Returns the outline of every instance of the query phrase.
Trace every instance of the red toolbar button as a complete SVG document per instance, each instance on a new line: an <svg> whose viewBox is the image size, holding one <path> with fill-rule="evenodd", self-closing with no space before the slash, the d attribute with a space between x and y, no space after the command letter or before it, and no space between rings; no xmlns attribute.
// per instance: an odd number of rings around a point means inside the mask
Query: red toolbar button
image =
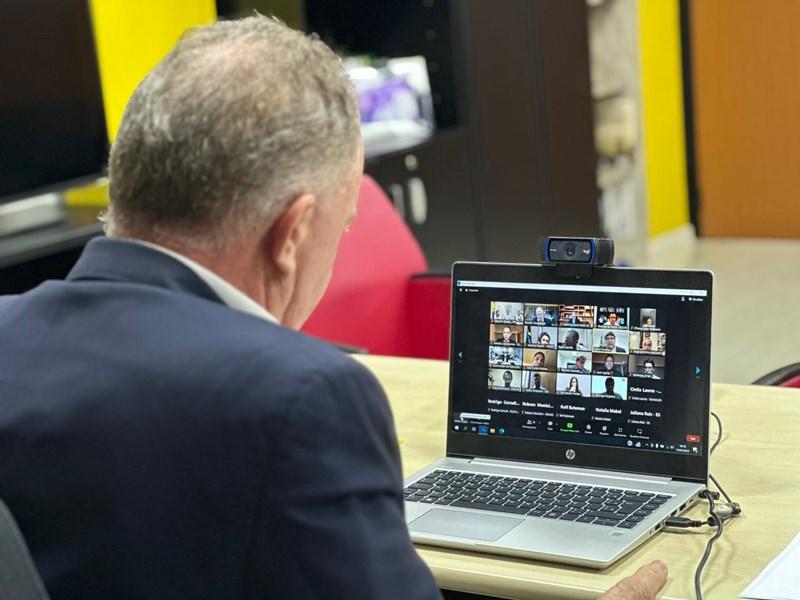
<svg viewBox="0 0 800 600"><path fill-rule="evenodd" d="M686 437L686 441L690 443L698 443L701 441L701 437L698 435L691 434L687 434Z"/></svg>

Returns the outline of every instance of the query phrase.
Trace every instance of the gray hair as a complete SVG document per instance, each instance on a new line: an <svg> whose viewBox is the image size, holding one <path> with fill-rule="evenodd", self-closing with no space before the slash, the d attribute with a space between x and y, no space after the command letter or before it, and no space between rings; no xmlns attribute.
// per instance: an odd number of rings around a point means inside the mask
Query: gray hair
<svg viewBox="0 0 800 600"><path fill-rule="evenodd" d="M259 15L235 21L223 21L189 30L167 56L139 85L127 105L109 160L110 193L111 203L104 218L107 233L154 240L178 238L184 245L206 250L221 249L227 241L244 234L278 214L292 199L303 193L329 195L353 168L360 143L358 107L355 92L338 58L322 41L295 31L274 19Z"/></svg>

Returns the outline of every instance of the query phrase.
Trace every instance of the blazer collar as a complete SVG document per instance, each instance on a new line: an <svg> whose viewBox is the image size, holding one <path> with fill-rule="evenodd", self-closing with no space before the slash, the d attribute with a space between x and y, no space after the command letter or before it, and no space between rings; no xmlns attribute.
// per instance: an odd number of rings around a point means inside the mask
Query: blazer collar
<svg viewBox="0 0 800 600"><path fill-rule="evenodd" d="M89 241L76 264L67 276L68 281L91 280L100 280L132 282L185 292L219 303L224 303L211 289L208 285L185 265L166 254L137 243L118 238L98 237Z"/></svg>

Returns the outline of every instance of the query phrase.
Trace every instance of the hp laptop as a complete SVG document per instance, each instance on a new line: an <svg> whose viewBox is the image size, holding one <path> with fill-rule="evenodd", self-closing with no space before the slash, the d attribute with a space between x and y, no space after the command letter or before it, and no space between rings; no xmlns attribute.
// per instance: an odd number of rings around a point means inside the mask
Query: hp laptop
<svg viewBox="0 0 800 600"><path fill-rule="evenodd" d="M666 518L690 506L706 486L709 456L711 272L594 268L585 279L559 278L555 266L465 263L453 266L450 378L446 457L409 477L404 484L406 520L414 542L541 559L599 568L607 567L660 530Z"/></svg>

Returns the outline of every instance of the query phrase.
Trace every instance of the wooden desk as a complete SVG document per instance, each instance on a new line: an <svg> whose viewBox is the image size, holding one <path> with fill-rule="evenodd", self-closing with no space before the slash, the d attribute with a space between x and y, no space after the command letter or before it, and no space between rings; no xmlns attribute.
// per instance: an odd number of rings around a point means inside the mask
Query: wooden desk
<svg viewBox="0 0 800 600"><path fill-rule="evenodd" d="M800 530L800 421L800 391L752 386L713 385L712 408L722 418L725 436L712 457L711 470L726 490L743 508L743 515L727 525L724 534L715 545L703 575L703 588L706 599L734 599ZM703 528L659 533L612 567L601 571L466 552L417 547L442 588L510 598L589 599L650 560L663 559L670 567L670 579L664 591L664 598L694 598L693 574L713 529ZM398 434L403 440L401 449L405 476L444 455L448 365L443 361L366 356L357 358L370 368L384 385L393 408ZM707 516L707 505L698 505L687 514L698 519Z"/></svg>

